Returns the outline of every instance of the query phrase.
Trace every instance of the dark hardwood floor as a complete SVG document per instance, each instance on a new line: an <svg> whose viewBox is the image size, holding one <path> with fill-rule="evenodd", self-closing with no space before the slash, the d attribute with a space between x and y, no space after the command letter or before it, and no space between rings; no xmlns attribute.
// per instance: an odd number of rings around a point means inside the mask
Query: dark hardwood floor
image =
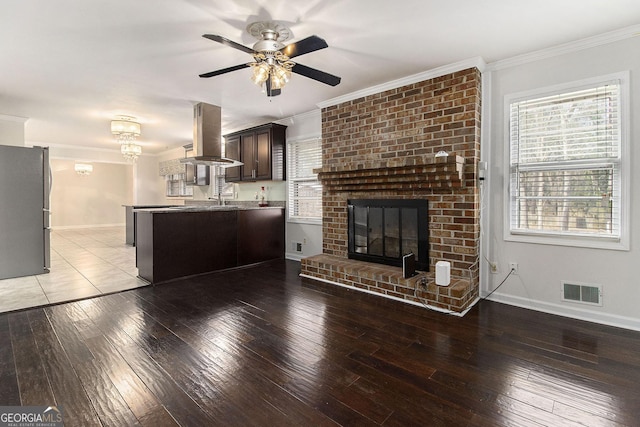
<svg viewBox="0 0 640 427"><path fill-rule="evenodd" d="M341 425L428 426L570 426L637 426L640 422L640 333L534 312L482 300L463 319L325 284L300 282L297 262L279 261L262 266L204 276L55 306L0 315L0 405L63 405L65 426L111 425L116 426L326 426Z"/></svg>

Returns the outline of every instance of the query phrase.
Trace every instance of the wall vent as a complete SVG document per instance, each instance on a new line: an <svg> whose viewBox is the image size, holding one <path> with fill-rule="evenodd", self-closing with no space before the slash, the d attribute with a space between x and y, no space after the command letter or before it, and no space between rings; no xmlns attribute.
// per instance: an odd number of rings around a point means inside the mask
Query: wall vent
<svg viewBox="0 0 640 427"><path fill-rule="evenodd" d="M563 281L562 284L561 297L562 301L573 302L593 305L602 306L602 287L601 285L572 282L567 282Z"/></svg>

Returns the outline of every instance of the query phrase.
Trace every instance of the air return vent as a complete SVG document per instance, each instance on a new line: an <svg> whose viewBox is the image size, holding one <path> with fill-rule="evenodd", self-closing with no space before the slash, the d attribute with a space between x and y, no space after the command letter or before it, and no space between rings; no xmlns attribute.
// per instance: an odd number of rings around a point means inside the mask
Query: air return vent
<svg viewBox="0 0 640 427"><path fill-rule="evenodd" d="M564 301L581 303L593 305L602 306L602 286L598 285L581 283L573 283L562 281L562 292L561 299Z"/></svg>

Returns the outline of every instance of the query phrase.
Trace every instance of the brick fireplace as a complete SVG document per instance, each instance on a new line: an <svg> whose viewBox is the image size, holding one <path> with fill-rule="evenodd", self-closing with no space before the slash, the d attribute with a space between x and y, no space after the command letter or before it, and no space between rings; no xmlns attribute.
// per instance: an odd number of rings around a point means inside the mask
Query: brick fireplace
<svg viewBox="0 0 640 427"><path fill-rule="evenodd" d="M324 108L322 112L323 162L318 174L323 184L323 254L302 259L302 277L316 279L378 294L415 304L424 304L443 310L462 313L477 300L479 272L479 211L477 169L480 153L481 74L475 67ZM427 199L429 203L429 249L430 271L403 280L401 268L347 259L347 199ZM452 282L447 288L434 284L435 263L442 260L451 262ZM444 150L448 157L435 156Z"/></svg>

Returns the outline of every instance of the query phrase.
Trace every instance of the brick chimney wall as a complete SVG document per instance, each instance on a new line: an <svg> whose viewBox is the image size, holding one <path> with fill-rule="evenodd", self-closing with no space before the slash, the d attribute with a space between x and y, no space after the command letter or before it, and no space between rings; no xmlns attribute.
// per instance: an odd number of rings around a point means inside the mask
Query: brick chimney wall
<svg viewBox="0 0 640 427"><path fill-rule="evenodd" d="M324 108L322 112L322 133L323 165L319 175L323 183L323 254L347 259L347 198L425 198L429 200L430 270L435 272L435 262L442 260L451 261L451 276L468 279L477 296L479 247L479 188L476 174L480 155L481 76L479 69L471 68ZM433 158L440 151L447 151L450 160ZM454 168L458 162L458 175L442 168L446 164Z"/></svg>

